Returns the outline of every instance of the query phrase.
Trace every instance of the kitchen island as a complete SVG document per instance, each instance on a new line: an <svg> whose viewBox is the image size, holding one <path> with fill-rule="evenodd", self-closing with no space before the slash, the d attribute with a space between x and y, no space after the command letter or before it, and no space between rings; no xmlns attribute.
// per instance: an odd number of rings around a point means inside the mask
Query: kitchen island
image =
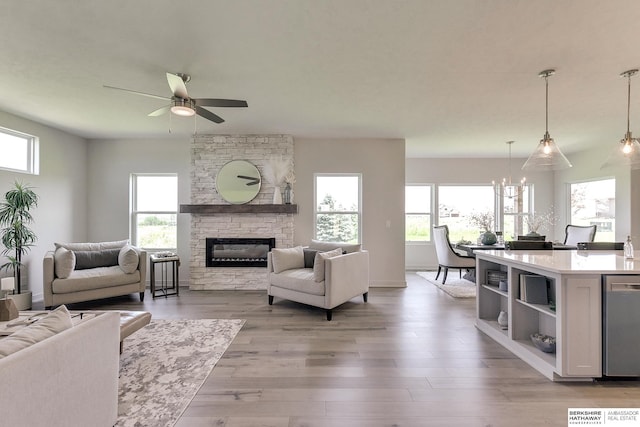
<svg viewBox="0 0 640 427"><path fill-rule="evenodd" d="M555 381L571 381L590 380L603 376L602 364L603 342L602 324L603 278L607 275L640 275L640 260L625 260L621 251L553 251L517 251L487 250L476 252L476 280L477 288L476 311L476 327L519 357L548 378ZM533 345L531 334L541 334L555 337L556 349L551 353L544 352ZM530 296L546 284L546 301L530 302L521 293L521 282L528 281ZM504 329L497 323L500 312L507 313L508 321ZM545 279L534 284L524 276L541 276Z"/></svg>

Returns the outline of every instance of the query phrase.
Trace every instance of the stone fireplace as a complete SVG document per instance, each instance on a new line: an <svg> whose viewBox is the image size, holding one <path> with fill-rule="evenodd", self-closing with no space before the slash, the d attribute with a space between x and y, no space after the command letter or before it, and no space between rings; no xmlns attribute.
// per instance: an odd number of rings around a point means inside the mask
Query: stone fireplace
<svg viewBox="0 0 640 427"><path fill-rule="evenodd" d="M259 239L266 238L274 238L275 247L289 247L293 245L294 233L293 213L276 209L271 212L265 212L261 209L242 209L257 205L271 205L273 200L273 187L263 181L258 196L246 205L231 205L222 199L216 191L215 182L216 174L224 164L232 160L246 160L256 165L262 175L265 165L272 156L293 157L293 137L286 135L194 135L191 146L191 205L213 205L231 209L197 210L191 211L191 229L190 290L266 289L267 276L266 263L260 266L239 265L222 268L207 267L207 238Z"/></svg>

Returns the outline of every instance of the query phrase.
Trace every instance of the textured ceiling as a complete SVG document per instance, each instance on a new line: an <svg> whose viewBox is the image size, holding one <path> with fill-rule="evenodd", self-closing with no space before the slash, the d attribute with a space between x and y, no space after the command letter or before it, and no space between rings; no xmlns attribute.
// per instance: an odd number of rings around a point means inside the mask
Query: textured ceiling
<svg viewBox="0 0 640 427"><path fill-rule="evenodd" d="M194 119L146 116L165 102L102 87L109 85L160 95L171 95L165 77L166 71L192 74L187 87L192 97L246 99L250 107L245 109L212 108L227 121L217 125L200 118L195 121L198 133L285 133L300 137L406 138L408 157L485 157L506 156L506 140L515 140L514 156L527 156L545 132L545 88L537 73L549 67L558 70L549 80L549 131L566 155L593 144L612 144L624 136L626 124L626 82L619 73L640 66L637 27L640 17L640 3L636 0L400 0L197 0L183 1L151 0L49 1L21 0L0 3L0 110L48 124L87 138L167 137L170 125L174 135L194 132ZM640 77L632 81L632 132L640 123Z"/></svg>

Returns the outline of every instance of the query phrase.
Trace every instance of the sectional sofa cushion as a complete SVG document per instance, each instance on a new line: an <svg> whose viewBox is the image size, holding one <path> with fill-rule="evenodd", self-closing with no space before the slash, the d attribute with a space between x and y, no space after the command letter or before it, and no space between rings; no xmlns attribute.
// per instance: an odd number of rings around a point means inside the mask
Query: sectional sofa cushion
<svg viewBox="0 0 640 427"><path fill-rule="evenodd" d="M314 280L316 282L321 282L325 280L325 260L331 258L342 255L344 250L341 248L337 248L332 250L324 252L318 252L315 258L313 270Z"/></svg>
<svg viewBox="0 0 640 427"><path fill-rule="evenodd" d="M272 249L272 260L274 273L279 273L286 270L304 268L304 254L302 246L298 246L293 248L281 248L283 249L276 248Z"/></svg>
<svg viewBox="0 0 640 427"><path fill-rule="evenodd" d="M74 250L76 261L75 269L79 270L117 265L119 257L120 249L115 249L93 250Z"/></svg>
<svg viewBox="0 0 640 427"><path fill-rule="evenodd" d="M322 251L326 251L333 250L337 248L343 248L344 253L348 253L357 252L361 250L361 244L357 244L342 242L327 242L315 240L311 240L309 247L310 249L314 249Z"/></svg>
<svg viewBox="0 0 640 427"><path fill-rule="evenodd" d="M270 275L270 285L278 287L308 294L321 296L325 295L325 282L317 282L314 280L313 269L307 268L298 268L284 271L278 274L274 274Z"/></svg>
<svg viewBox="0 0 640 427"><path fill-rule="evenodd" d="M55 273L57 277L62 278L67 278L75 268L76 258L74 252L63 247L58 247L54 253L54 257Z"/></svg>
<svg viewBox="0 0 640 427"><path fill-rule="evenodd" d="M91 269L79 270L74 270L66 279L58 278L53 281L51 285L53 294L73 293L82 291L108 288L140 282L140 271L138 270L131 274L126 274L119 265L107 267L99 267Z"/></svg>
<svg viewBox="0 0 640 427"><path fill-rule="evenodd" d="M73 326L70 314L65 306L63 304L35 322L18 330L4 339L0 340L0 359L21 350L56 334L72 327Z"/></svg>

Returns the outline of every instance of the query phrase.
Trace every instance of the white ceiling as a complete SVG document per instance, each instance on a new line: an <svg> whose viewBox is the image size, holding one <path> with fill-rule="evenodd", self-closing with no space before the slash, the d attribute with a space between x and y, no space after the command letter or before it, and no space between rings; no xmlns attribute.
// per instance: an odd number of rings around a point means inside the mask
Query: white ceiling
<svg viewBox="0 0 640 427"><path fill-rule="evenodd" d="M567 156L587 145L616 143L626 131L626 82L619 73L640 66L638 35L640 0L192 0L188 1L149 0L18 0L0 2L0 110L48 124L87 138L168 137L169 116L147 117L148 113L164 105L164 101L103 88L108 85L170 97L165 72L191 73L190 97L246 99L250 107L245 109L219 108L211 109L227 121L219 125L197 118L198 133L284 133L300 137L374 137L407 139L407 157L506 157L505 140L515 140L513 155L526 157L533 150L545 131L545 87L537 73L549 67L558 70L549 80L549 131ZM640 128L640 77L632 79L631 130ZM193 133L195 120L172 117L172 135Z"/></svg>

